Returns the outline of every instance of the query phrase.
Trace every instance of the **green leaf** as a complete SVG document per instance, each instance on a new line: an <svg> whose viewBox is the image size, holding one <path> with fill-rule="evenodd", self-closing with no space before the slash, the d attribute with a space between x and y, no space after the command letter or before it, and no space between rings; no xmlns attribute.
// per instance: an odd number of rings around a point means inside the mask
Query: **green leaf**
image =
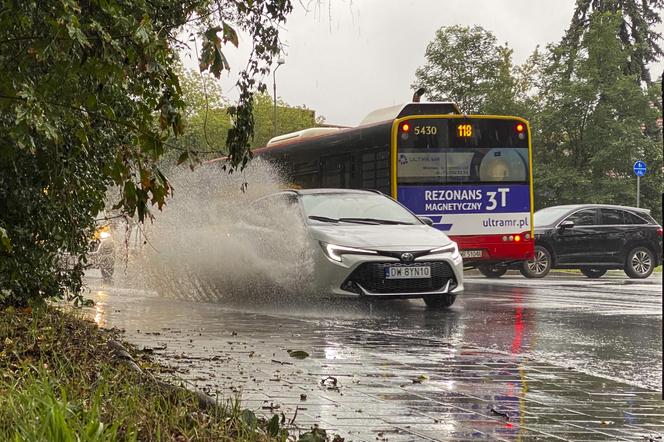
<svg viewBox="0 0 664 442"><path fill-rule="evenodd" d="M124 191L124 198L130 202L135 202L137 194L136 193L136 187L133 181L127 181L125 182Z"/></svg>
<svg viewBox="0 0 664 442"><path fill-rule="evenodd" d="M249 427L254 429L257 424L257 420L256 416L254 412L248 409L244 409L246 410L243 410L241 416L241 420Z"/></svg>
<svg viewBox="0 0 664 442"><path fill-rule="evenodd" d="M11 252L12 250L12 244L8 234L7 233L6 229L0 227L0 243L6 251Z"/></svg>
<svg viewBox="0 0 664 442"><path fill-rule="evenodd" d="M311 431L301 434L297 442L327 442L327 434L325 430L315 427Z"/></svg>
<svg viewBox="0 0 664 442"><path fill-rule="evenodd" d="M189 152L187 151L183 151L178 158L177 163L177 165L179 165L183 163L187 160L189 156Z"/></svg>
<svg viewBox="0 0 664 442"><path fill-rule="evenodd" d="M267 426L267 431L270 436L275 437L279 434L280 425L279 420L279 416L275 414L270 420Z"/></svg>
<svg viewBox="0 0 664 442"><path fill-rule="evenodd" d="M157 137L151 134L141 134L139 137L139 141L142 151L146 153L154 156L158 152L160 148L161 142Z"/></svg>
<svg viewBox="0 0 664 442"><path fill-rule="evenodd" d="M224 43L225 43L229 41L236 47L238 47L239 43L238 36L235 30L230 26L226 23L224 21L223 26L223 37Z"/></svg>

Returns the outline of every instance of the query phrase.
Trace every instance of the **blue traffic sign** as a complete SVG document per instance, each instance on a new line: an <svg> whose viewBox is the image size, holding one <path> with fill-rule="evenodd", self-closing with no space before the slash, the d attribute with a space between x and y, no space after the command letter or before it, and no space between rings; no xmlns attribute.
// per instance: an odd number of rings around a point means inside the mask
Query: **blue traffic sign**
<svg viewBox="0 0 664 442"><path fill-rule="evenodd" d="M639 160L634 163L633 169L636 176L641 177L645 175L646 173L646 163L643 161Z"/></svg>

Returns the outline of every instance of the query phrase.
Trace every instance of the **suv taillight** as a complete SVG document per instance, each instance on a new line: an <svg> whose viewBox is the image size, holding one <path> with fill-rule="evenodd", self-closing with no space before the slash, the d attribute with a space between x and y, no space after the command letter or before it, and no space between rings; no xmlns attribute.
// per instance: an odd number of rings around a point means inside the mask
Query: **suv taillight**
<svg viewBox="0 0 664 442"><path fill-rule="evenodd" d="M659 227L657 231L658 235L658 236L662 237L663 233L663 228L661 227Z"/></svg>

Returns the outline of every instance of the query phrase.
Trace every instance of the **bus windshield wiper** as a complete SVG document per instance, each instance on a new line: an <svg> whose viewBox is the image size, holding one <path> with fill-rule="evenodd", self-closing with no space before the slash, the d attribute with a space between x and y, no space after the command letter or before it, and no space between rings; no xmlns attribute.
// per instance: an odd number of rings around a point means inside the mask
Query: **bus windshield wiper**
<svg viewBox="0 0 664 442"><path fill-rule="evenodd" d="M377 224L400 225L412 225L411 223L403 222L404 221L388 220L372 218L340 218L339 221L360 223Z"/></svg>

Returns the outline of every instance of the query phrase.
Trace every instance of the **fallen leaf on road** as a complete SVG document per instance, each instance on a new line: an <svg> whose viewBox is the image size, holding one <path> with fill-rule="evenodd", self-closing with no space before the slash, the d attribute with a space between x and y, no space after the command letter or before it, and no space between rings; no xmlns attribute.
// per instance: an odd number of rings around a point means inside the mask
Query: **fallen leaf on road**
<svg viewBox="0 0 664 442"><path fill-rule="evenodd" d="M309 357L309 353L306 352L301 350L288 350L288 354L292 357L298 359L305 359L305 358Z"/></svg>
<svg viewBox="0 0 664 442"><path fill-rule="evenodd" d="M508 420L510 419L509 415L507 413L499 411L494 408L491 408L491 411L493 414L501 416L507 419Z"/></svg>

